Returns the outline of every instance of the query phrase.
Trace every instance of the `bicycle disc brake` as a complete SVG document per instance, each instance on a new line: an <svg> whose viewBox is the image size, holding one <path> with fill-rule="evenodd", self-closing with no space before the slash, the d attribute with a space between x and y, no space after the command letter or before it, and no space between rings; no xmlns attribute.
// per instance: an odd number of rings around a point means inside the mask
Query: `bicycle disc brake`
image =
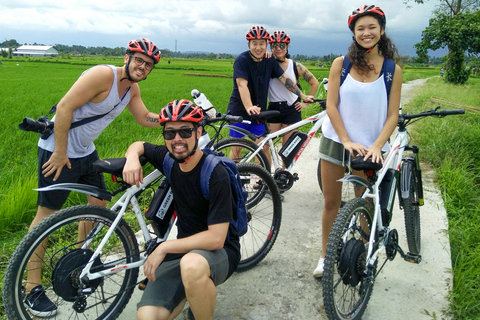
<svg viewBox="0 0 480 320"><path fill-rule="evenodd" d="M388 260L393 261L397 253L398 243L398 233L396 229L392 229L388 234L387 236L385 249Z"/></svg>
<svg viewBox="0 0 480 320"><path fill-rule="evenodd" d="M56 294L66 301L73 302L80 298L81 300L81 295L78 291L86 285L79 278L83 269L90 259L93 254L92 250L82 249L75 249L66 254L58 261L52 274L53 288ZM99 278L88 282L88 287L92 289L92 293L100 284L103 278ZM96 258L92 266L92 270L96 269L97 270L103 266L99 257Z"/></svg>
<svg viewBox="0 0 480 320"><path fill-rule="evenodd" d="M293 185L294 182L299 179L297 173L293 174L293 175L289 172L285 170L280 170L274 173L274 179L280 191L285 192L283 191L288 191Z"/></svg>

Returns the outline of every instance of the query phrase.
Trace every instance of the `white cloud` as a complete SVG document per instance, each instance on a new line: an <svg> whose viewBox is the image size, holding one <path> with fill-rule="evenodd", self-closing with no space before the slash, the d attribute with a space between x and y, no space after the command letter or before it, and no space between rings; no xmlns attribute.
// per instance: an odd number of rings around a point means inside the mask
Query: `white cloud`
<svg viewBox="0 0 480 320"><path fill-rule="evenodd" d="M4 39L15 39L21 43L66 44L80 44L86 46L106 45L104 43L117 43L109 46L124 46L131 38L145 36L159 43L169 43L168 49L174 50L173 45L175 39L190 50L237 53L246 49L244 34L253 25L263 25L271 31L286 30L292 38L292 46L298 38L294 52L310 55L320 55L336 52L350 40L346 17L361 3L357 0L305 0L297 1L275 0L260 1L256 0L182 0L158 1L148 0L140 2L121 0L83 0L63 1L41 0L0 0L0 30ZM401 0L378 0L374 2L387 13L387 33L402 34L400 46L412 51L413 44L419 41L423 29L427 26L433 7L431 1L422 6L414 4L408 10ZM312 45L308 43L324 43L325 47ZM73 35L66 43L66 34Z"/></svg>

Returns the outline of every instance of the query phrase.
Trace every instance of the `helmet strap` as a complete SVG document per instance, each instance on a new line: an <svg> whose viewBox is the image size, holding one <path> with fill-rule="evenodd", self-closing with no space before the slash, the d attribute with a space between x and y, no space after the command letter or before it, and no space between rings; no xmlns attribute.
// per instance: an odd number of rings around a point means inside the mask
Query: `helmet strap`
<svg viewBox="0 0 480 320"><path fill-rule="evenodd" d="M369 53L370 52L377 46L378 42L370 48L365 48L359 44L358 43L355 38L355 37L352 36L353 39L358 49L359 49L365 52L365 53Z"/></svg>
<svg viewBox="0 0 480 320"><path fill-rule="evenodd" d="M131 77L129 70L130 62L131 64L132 55L129 54L129 59L126 65L125 64L125 69L126 77L122 78L120 81L127 79L132 83L137 83L137 81L134 81ZM144 81L146 79L145 77Z"/></svg>
<svg viewBox="0 0 480 320"><path fill-rule="evenodd" d="M251 57L254 61L254 62L258 62L262 61L265 56L265 54L260 58L255 57L251 52L250 50L249 53Z"/></svg>

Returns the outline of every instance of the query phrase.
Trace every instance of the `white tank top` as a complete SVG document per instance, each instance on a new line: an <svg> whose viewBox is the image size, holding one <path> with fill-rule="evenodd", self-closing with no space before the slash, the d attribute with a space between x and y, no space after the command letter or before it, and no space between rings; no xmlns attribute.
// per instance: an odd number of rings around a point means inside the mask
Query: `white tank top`
<svg viewBox="0 0 480 320"><path fill-rule="evenodd" d="M278 78L271 79L269 84L268 99L271 102L280 102L287 101L288 105L292 105L299 98L295 94L288 90L281 82ZM296 79L293 67L293 60L289 59L288 64L287 70L284 72L296 83Z"/></svg>
<svg viewBox="0 0 480 320"><path fill-rule="evenodd" d="M99 103L95 103L89 102L74 111L73 114L72 123L77 121L97 115L105 114L111 110L112 111L102 118L69 130L68 136L67 155L70 158L81 158L89 155L95 150L94 141L100 134L124 109L130 100L130 90L122 101L118 93L117 82L117 71L116 67L112 65L108 65L112 70L114 74L114 79L109 94L105 100ZM39 139L38 147L48 151L53 152L55 147L54 133L47 140ZM88 68L80 77L90 70ZM104 66L95 66L99 68ZM55 115L52 120L55 121ZM113 110L111 109L117 105Z"/></svg>
<svg viewBox="0 0 480 320"><path fill-rule="evenodd" d="M344 126L352 142L359 143L369 149L379 136L387 119L388 107L388 103L386 90L383 73L376 81L369 83L360 82L354 79L348 74L344 82L340 87L339 92L339 99L338 110L343 121ZM340 139L334 129L328 115L322 125L322 132L325 137L334 141L341 143ZM387 142L381 150L386 152L390 150L390 146Z"/></svg>

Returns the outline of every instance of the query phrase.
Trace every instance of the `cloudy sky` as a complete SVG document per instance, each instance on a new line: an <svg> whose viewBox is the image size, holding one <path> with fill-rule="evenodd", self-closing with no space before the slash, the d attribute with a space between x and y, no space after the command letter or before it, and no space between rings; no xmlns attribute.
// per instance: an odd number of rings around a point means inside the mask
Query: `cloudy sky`
<svg viewBox="0 0 480 320"><path fill-rule="evenodd" d="M145 0L137 2L130 0L70 0L66 1L50 0L0 0L0 40L16 39L19 43L53 45L57 44L91 46L123 47L132 39L145 36L156 42L159 47L183 52L196 51L237 54L247 49L245 34L252 25L263 25L271 32L284 29L291 37L290 53L323 56L331 53L343 55L351 41L351 34L347 26L347 18L351 11L366 2L361 0L168 0ZM411 0L409 9L401 0L375 0L375 4L385 11L387 19L387 33L399 48L400 54L414 56L415 52L413 45L421 40L421 33L426 27L438 0L431 0L423 5L414 4ZM446 51L437 51L432 55L443 55Z"/></svg>

